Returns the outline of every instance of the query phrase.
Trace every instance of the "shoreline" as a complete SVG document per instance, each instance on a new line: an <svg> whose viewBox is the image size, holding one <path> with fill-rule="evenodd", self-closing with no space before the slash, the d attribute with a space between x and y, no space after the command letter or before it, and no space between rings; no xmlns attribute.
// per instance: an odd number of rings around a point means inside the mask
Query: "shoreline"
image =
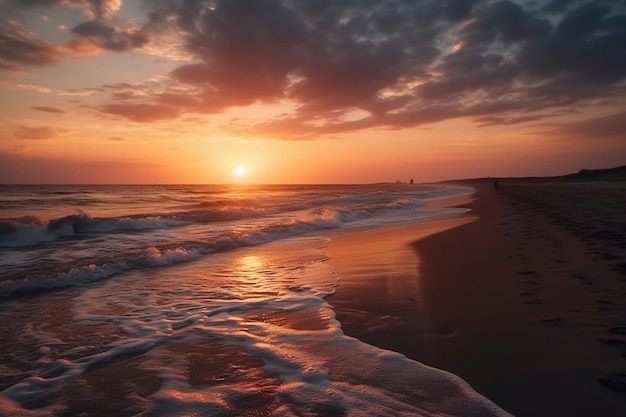
<svg viewBox="0 0 626 417"><path fill-rule="evenodd" d="M384 349L400 352L411 359L421 360L425 354L422 336L426 325L419 309L420 282L417 269L417 259L411 245L417 237L425 237L473 221L475 216L465 213L444 218L400 226L391 226L344 235L334 236L323 252L330 256L329 262L339 277L335 293L325 299L332 306L345 334L356 337L365 342Z"/></svg>
<svg viewBox="0 0 626 417"><path fill-rule="evenodd" d="M597 254L592 241L576 232L582 227L554 220L559 211L571 212L584 225L593 214L579 208L579 212L572 211L571 197L581 192L577 187L565 185L506 184L496 193L490 182L458 182L476 188L473 201L447 203L470 208L470 213L412 225L402 228L377 230L354 237L347 236L334 239L326 248L339 277L336 293L328 298L346 334L382 348L394 350L428 365L449 371L463 378L477 391L517 417L566 415L571 416L602 415L608 417L625 415L626 399L620 374L626 370L626 338L614 331L625 325L626 285L620 270ZM586 187L591 208L598 205L618 207L615 190L607 192L597 184ZM618 226L624 215L613 212ZM544 204L549 199L553 206Z"/></svg>

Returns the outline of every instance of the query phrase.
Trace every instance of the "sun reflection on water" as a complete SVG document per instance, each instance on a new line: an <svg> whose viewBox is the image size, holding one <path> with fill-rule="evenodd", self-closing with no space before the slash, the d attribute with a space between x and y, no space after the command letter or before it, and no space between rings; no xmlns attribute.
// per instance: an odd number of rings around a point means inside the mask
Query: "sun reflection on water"
<svg viewBox="0 0 626 417"><path fill-rule="evenodd" d="M265 266L266 262L264 258L260 256L256 255L246 255L238 258L238 270L242 272L256 272L260 270Z"/></svg>

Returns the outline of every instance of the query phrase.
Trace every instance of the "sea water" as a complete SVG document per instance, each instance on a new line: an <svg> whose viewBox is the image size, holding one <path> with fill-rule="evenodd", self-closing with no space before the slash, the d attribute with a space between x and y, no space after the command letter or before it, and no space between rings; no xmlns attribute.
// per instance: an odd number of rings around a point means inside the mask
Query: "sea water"
<svg viewBox="0 0 626 417"><path fill-rule="evenodd" d="M51 416L89 415L202 416L290 416L507 415L457 377L344 335L327 299L339 281L323 248L335 235L353 230L416 222L459 213L459 208L429 209L428 200L471 192L469 188L444 185L381 184L333 186L0 186L0 411L0 415Z"/></svg>

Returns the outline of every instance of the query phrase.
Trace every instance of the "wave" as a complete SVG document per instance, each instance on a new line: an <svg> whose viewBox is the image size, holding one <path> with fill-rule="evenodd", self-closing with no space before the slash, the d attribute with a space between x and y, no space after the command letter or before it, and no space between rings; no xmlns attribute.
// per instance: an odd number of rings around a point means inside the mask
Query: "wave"
<svg viewBox="0 0 626 417"><path fill-rule="evenodd" d="M338 195L334 201L320 204L330 194L314 196L310 193L304 198L292 200L284 195L271 201L263 200L256 206L245 204L208 204L194 210L131 215L124 217L93 218L83 211L46 221L32 216L0 220L0 247L11 248L3 262L3 270L0 274L0 298L10 297L15 294L43 291L50 289L77 286L141 268L159 267L188 261L217 252L276 241L308 233L347 227L373 227L452 214L421 209L426 203L424 193L408 196L404 193L393 194L385 191L382 198L368 199L367 192L345 198ZM441 195L443 190L430 190L432 194Z"/></svg>
<svg viewBox="0 0 626 417"><path fill-rule="evenodd" d="M12 219L0 219L0 247L26 247L57 240L92 234L107 234L159 229L164 229L198 223L227 222L248 219L258 219L281 213L285 215L290 212L302 212L304 207L300 202L282 207L280 211L273 209L256 208L246 204L222 207L215 203L205 204L203 209L176 212L166 214L140 215L106 218L94 218L83 211L46 221L33 216L28 216ZM409 198L398 198L391 201L357 205L353 207L321 207L310 209L304 214L299 214L298 220L303 224L310 221L313 227L326 228L376 215L389 210L414 208L423 204L420 200ZM289 221L285 224L290 227ZM308 226L304 229L310 230Z"/></svg>
<svg viewBox="0 0 626 417"><path fill-rule="evenodd" d="M408 210L418 208L424 206L424 201L415 198L405 197L401 197L387 201L362 204L350 207L323 207L312 209L307 212L306 217L316 220L317 222L321 221L331 223L338 223L342 224L354 222L359 220L376 216L389 212L393 212L401 210Z"/></svg>
<svg viewBox="0 0 626 417"><path fill-rule="evenodd" d="M83 211L77 213L46 221L33 216L29 216L13 219L0 219L0 247L25 247L83 234L110 233L154 229L179 226L190 222L175 216L169 217L160 216L109 218L94 219Z"/></svg>
<svg viewBox="0 0 626 417"><path fill-rule="evenodd" d="M358 210L315 209L303 212L291 218L266 219L262 225L251 225L236 228L205 241L200 240L173 242L159 247L151 245L142 250L126 251L100 259L85 261L83 266L60 264L54 272L49 267L20 272L10 276L5 275L0 283L0 297L8 297L16 293L34 292L58 288L77 286L107 278L117 274L137 269L170 265L189 261L208 254L248 246L252 246L296 236L306 233L342 227L347 223L370 216L374 213L391 209L405 209L421 204L411 199L400 199L384 204L365 205ZM45 225L45 233L57 233L56 236L68 235L78 230L93 230L98 227L102 229L126 227L131 226L136 228L154 226L151 222L162 223L163 219L142 219L136 220L122 219L120 224L109 225L105 222L96 222L83 213L57 219ZM24 227L44 228L43 224L38 218L18 219Z"/></svg>
<svg viewBox="0 0 626 417"><path fill-rule="evenodd" d="M94 218L82 211L69 215L46 221L33 216L10 219L0 219L0 247L25 247L83 235L119 233L146 230L172 228L197 223L226 222L251 218L257 218L276 212L247 207L224 207L215 209L195 210L165 214L143 215L136 215L124 217L100 218Z"/></svg>
<svg viewBox="0 0 626 417"><path fill-rule="evenodd" d="M141 268L165 266L196 259L202 254L197 250L188 250L182 247L159 249L153 246L141 251L117 258L113 258L97 263L91 263L86 265L72 267L67 270L58 270L52 273L43 272L31 274L24 277L11 277L0 282L0 298L5 298L15 294L32 293L52 289L80 286L92 282L101 280L123 272Z"/></svg>

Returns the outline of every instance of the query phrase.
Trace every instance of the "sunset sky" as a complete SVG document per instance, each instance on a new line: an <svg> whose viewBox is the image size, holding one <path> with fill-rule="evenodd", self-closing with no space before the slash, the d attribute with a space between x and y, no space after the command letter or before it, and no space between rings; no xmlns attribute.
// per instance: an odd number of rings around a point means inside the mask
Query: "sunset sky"
<svg viewBox="0 0 626 417"><path fill-rule="evenodd" d="M488 176L559 175L587 168L603 168L626 164L626 3L622 0L588 1L564 0L97 0L0 0L0 183L357 183L413 179L417 182Z"/></svg>

